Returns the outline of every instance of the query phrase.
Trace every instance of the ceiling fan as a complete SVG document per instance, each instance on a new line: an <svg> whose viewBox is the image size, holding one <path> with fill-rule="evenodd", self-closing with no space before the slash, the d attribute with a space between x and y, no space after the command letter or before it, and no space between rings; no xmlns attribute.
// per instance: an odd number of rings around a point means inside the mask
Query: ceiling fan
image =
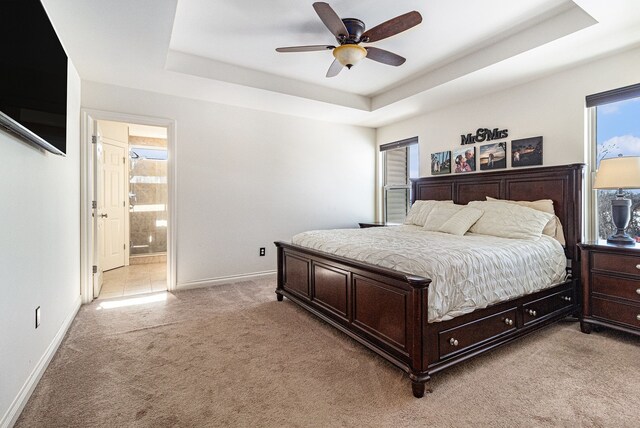
<svg viewBox="0 0 640 428"><path fill-rule="evenodd" d="M349 69L359 61L365 57L384 64L395 66L399 66L406 62L405 58L394 53L375 47L362 47L359 43L372 43L392 36L414 27L422 22L422 17L419 12L414 11L395 17L365 32L365 23L359 19L351 18L341 19L328 3L321 2L314 2L313 7L322 21L334 36L339 44L337 47L332 45L317 45L286 47L277 48L276 52L301 52L331 50L335 59L327 71L326 77L335 77L345 66Z"/></svg>

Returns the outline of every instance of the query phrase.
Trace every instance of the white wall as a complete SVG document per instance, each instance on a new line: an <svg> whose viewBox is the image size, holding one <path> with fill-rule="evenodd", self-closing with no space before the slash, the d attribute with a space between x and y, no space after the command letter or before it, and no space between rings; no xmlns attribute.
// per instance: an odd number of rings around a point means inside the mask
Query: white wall
<svg viewBox="0 0 640 428"><path fill-rule="evenodd" d="M201 281L275 270L276 264L274 240L289 240L293 234L309 229L357 226L357 221L368 221L374 218L375 176L375 131L367 128L335 124L240 108L91 82L83 82L82 103L84 108L155 117L171 118L177 120L177 286L188 286ZM267 247L267 257L258 257L258 247Z"/></svg>
<svg viewBox="0 0 640 428"><path fill-rule="evenodd" d="M509 140L543 135L544 147L544 165L558 165L587 161L585 146L585 96L592 94L640 82L640 48L585 64L520 86L507 89L491 95L435 111L378 129L377 142L381 144L418 135L420 140L421 176L430 175L430 153L460 148L460 134L475 133L476 129L481 127L509 129Z"/></svg>
<svg viewBox="0 0 640 428"><path fill-rule="evenodd" d="M80 304L79 221L79 146L80 124L80 79L74 67L68 63L67 156L61 157L40 151L0 130L0 158L3 162L0 171L0 192L2 199L0 212L0 426L10 423L20 409L20 397L28 399L29 389L46 363ZM42 324L35 330L35 309L41 307Z"/></svg>

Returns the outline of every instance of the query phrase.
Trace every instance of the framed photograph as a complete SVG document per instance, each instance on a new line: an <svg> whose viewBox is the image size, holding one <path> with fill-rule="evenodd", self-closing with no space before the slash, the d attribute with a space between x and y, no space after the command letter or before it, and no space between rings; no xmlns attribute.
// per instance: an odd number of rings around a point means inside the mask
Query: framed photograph
<svg viewBox="0 0 640 428"><path fill-rule="evenodd" d="M453 162L452 166L455 173L462 173L471 172L476 170L476 147L464 147L453 150L453 156L452 154Z"/></svg>
<svg viewBox="0 0 640 428"><path fill-rule="evenodd" d="M447 174L451 172L451 151L444 151L440 152L431 154L431 175Z"/></svg>
<svg viewBox="0 0 640 428"><path fill-rule="evenodd" d="M543 165L543 137L541 136L511 141L511 153L512 167L531 166Z"/></svg>
<svg viewBox="0 0 640 428"><path fill-rule="evenodd" d="M486 170L503 169L507 167L506 150L507 146L507 142L502 142L480 146L480 170Z"/></svg>

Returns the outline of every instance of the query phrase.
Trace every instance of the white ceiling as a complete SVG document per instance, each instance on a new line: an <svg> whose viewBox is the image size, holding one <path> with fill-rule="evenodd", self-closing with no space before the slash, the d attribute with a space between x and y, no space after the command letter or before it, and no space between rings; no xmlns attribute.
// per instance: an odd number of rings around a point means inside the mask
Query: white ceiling
<svg viewBox="0 0 640 428"><path fill-rule="evenodd" d="M424 16L422 24L394 37L370 44L406 56L408 62L397 68L366 60L330 79L323 77L333 58L330 52L276 53L275 47L314 44L333 44L335 40L316 15L311 1L289 0L135 0L42 0L71 59L83 79L280 113L376 127L426 111L528 81L591 59L640 45L640 3L636 0L481 0L407 0L399 2L384 0L334 0L329 2L339 16L361 18L369 28L405 12L417 10Z"/></svg>

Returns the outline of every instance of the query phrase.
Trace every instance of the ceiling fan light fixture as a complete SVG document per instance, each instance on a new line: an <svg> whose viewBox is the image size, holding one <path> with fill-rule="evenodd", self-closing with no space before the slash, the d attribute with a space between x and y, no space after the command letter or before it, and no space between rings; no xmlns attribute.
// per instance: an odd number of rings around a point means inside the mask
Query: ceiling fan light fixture
<svg viewBox="0 0 640 428"><path fill-rule="evenodd" d="M344 66L350 69L354 65L366 57L367 53L366 49L358 45L354 44L346 44L336 47L333 51L333 56Z"/></svg>
<svg viewBox="0 0 640 428"><path fill-rule="evenodd" d="M370 46L366 48L359 46L360 43L370 43L388 38L414 27L422 22L422 17L418 11L409 12L386 21L366 31L364 22L355 18L340 18L330 5L324 2L314 2L313 6L319 18L335 38L340 46L322 45L295 46L275 48L277 52L302 52L332 50L335 58L326 74L327 78L338 76L343 67L350 68L365 58L384 64L397 67L405 63L406 58L380 48Z"/></svg>

